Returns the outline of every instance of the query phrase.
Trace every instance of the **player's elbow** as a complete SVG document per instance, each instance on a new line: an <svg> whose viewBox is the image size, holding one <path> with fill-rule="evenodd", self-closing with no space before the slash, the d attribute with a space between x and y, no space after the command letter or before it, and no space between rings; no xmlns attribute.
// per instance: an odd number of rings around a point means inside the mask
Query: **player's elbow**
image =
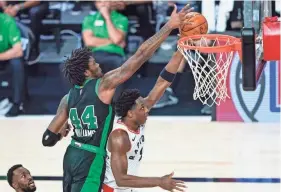
<svg viewBox="0 0 281 192"><path fill-rule="evenodd" d="M128 187L128 183L129 181L126 177L126 175L118 175L120 176L116 177L116 185L119 187Z"/></svg>
<svg viewBox="0 0 281 192"><path fill-rule="evenodd" d="M56 134L52 132L48 129L44 132L42 139L42 142L43 146L47 147L51 147L55 145L59 140L60 138L60 134Z"/></svg>
<svg viewBox="0 0 281 192"><path fill-rule="evenodd" d="M127 185L126 184L126 180L125 180L121 178L117 179L116 180L116 185L119 187L126 187Z"/></svg>

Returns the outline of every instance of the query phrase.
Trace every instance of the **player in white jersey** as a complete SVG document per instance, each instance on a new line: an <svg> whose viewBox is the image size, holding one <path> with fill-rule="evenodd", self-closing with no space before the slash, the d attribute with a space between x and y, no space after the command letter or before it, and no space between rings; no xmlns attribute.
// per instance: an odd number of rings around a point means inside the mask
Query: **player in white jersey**
<svg viewBox="0 0 281 192"><path fill-rule="evenodd" d="M148 96L144 98L140 96L140 92L136 89L126 90L121 94L115 105L116 115L121 118L116 122L108 140L107 149L106 171L103 188L103 192L134 192L136 188L149 188L158 186L166 190L172 191L173 190L183 191L185 187L184 182L172 179L173 173L162 177L138 177L138 169L143 155L144 135L144 125L147 119L148 113L154 104L160 99L167 87L170 86L176 74L180 64L184 60L182 55L178 50L160 74L154 87L150 92Z"/></svg>

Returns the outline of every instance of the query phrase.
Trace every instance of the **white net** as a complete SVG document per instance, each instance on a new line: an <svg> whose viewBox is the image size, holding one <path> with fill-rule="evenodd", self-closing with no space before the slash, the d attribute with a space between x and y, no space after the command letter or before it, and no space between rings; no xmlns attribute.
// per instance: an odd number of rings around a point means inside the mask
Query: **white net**
<svg viewBox="0 0 281 192"><path fill-rule="evenodd" d="M184 56L188 63L193 73L195 82L195 86L193 96L194 100L198 99L204 104L211 106L214 104L218 105L227 98L229 98L227 91L227 81L228 70L234 54L234 51L227 52L211 53L202 53L197 49L195 47L191 49L182 48L179 43L178 48ZM233 40L229 39L220 40L219 38L215 38L211 40L204 36L199 39L187 39L181 44L192 46L201 47L213 47L213 49L220 46L233 45Z"/></svg>

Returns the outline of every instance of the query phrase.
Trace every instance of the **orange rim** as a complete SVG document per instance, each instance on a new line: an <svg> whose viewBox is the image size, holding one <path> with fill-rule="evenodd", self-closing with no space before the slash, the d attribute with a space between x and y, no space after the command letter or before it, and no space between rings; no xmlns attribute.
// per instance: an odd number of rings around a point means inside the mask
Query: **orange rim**
<svg viewBox="0 0 281 192"><path fill-rule="evenodd" d="M180 38L178 41L178 45L183 49L194 50L198 50L199 52L206 53L215 53L226 52L237 51L241 51L241 40L240 38L232 37L234 36L215 34L205 34L203 35L194 35ZM203 37L209 40L227 41L231 41L229 45L223 45L211 47L203 47L199 46L187 45L184 43L188 40L199 40Z"/></svg>

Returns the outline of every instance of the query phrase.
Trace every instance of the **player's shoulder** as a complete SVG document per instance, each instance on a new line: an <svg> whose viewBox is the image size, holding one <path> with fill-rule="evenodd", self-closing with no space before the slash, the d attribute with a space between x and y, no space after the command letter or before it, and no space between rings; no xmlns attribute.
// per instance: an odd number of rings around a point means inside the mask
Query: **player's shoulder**
<svg viewBox="0 0 281 192"><path fill-rule="evenodd" d="M122 119L117 119L114 123L113 127L114 131L116 129L123 129L127 130L127 126L120 120Z"/></svg>
<svg viewBox="0 0 281 192"><path fill-rule="evenodd" d="M116 127L115 126L110 134L110 140L120 141L118 142L123 141L120 143L124 143L122 142L126 143L129 137L129 135L127 129L121 125L118 126L117 124Z"/></svg>

